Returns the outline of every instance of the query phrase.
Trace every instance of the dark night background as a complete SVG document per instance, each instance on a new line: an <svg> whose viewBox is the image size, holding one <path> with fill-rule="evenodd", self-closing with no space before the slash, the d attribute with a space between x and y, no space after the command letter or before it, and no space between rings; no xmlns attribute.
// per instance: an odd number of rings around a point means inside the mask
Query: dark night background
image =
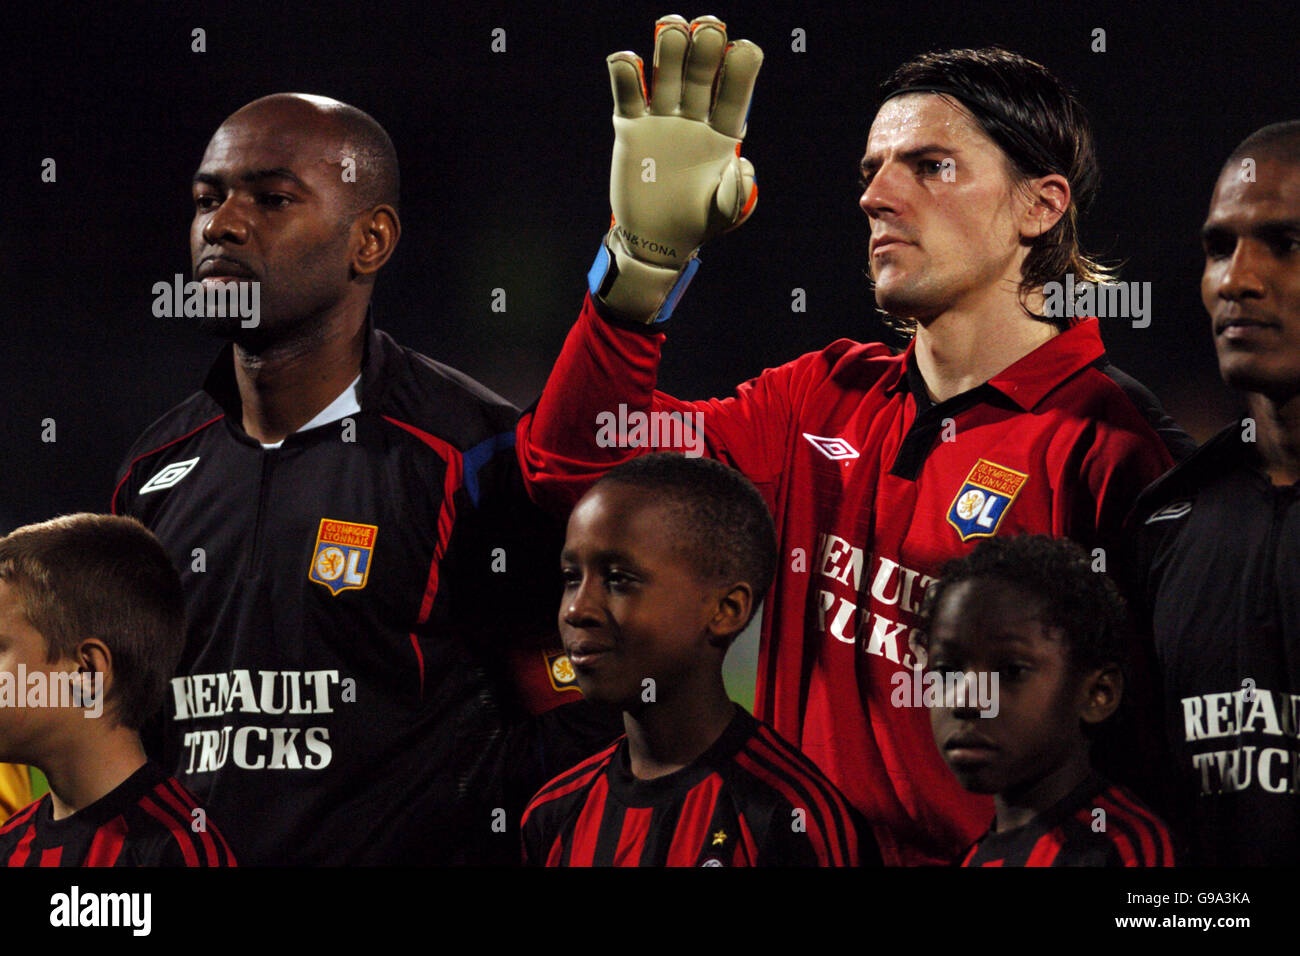
<svg viewBox="0 0 1300 956"><path fill-rule="evenodd" d="M198 386L219 345L180 320L152 317L152 284L188 270L189 179L215 126L245 102L275 90L327 94L367 110L387 128L397 147L403 175L403 240L376 288L376 321L402 342L463 370L523 406L535 399L581 301L587 270L608 219L608 166L612 137L605 54L630 47L649 57L653 20L672 5L636 2L578 8L498 3L454 8L268 3L140 6L23 15L6 23L3 207L0 246L4 291L4 409L0 424L7 495L0 501L0 530L74 510L106 510L121 456L142 429ZM746 227L713 243L671 331L661 386L686 398L727 393L738 382L839 337L882 338L864 274L868 231L854 185L879 80L913 53L956 46L1004 45L1043 63L1076 90L1093 117L1104 180L1083 234L1091 249L1126 263L1122 278L1154 283L1154 321L1145 331L1113 319L1102 330L1115 363L1149 385L1184 426L1201 440L1235 413L1232 397L1219 382L1198 285L1201 262L1198 231L1219 165L1237 142L1261 124L1300 116L1295 62L1300 33L1283 8L1245 3L1176 7L1018 3L846 4L820 7L710 3L682 14L714 13L766 51L744 146L762 184L759 207ZM807 313L789 310L794 287L806 289ZM57 183L39 179L45 156L57 161ZM206 29L206 53L190 52L194 27ZM1091 53L1092 30L1105 29L1107 52ZM492 30L506 30L507 52L491 52ZM507 312L490 311L496 287L507 290ZM56 420L57 442L40 440L45 418ZM795 28L806 31L806 53L790 50Z"/></svg>

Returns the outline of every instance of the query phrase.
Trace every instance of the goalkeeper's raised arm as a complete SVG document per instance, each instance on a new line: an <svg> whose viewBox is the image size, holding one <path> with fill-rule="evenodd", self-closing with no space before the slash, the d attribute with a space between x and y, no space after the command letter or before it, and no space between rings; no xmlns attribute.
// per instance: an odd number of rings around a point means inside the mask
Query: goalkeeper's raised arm
<svg viewBox="0 0 1300 956"><path fill-rule="evenodd" d="M754 210L757 193L753 166L739 154L762 52L753 42L728 40L725 25L716 18L667 16L656 22L653 67L648 77L640 56L626 51L608 56L615 136L610 181L612 222L589 273L589 295L535 411L524 416L519 429L519 454L534 496L564 511L608 468L648 450L674 450L723 458L762 483L763 474L780 466L766 464L764 444L749 437L754 419L772 424L781 414L766 406L767 391L758 381L742 387L740 399L687 403L655 392L664 325L699 265L697 254L702 243L744 222ZM744 436L745 452L729 453L727 435Z"/></svg>
<svg viewBox="0 0 1300 956"><path fill-rule="evenodd" d="M591 290L535 411L520 418L517 448L533 499L556 508L570 506L606 469L645 451L666 448L718 457L751 478L773 512L782 559L764 607L754 713L803 750L866 816L889 864L951 863L985 831L994 812L991 797L963 790L940 756L925 708L894 692L920 674L911 639L918 631L920 602L948 559L964 556L983 537L1045 533L1109 551L1137 493L1173 463L1165 439L1177 435L1150 393L1108 363L1097 320L1051 307L1064 283L1097 281L1109 274L1081 250L1076 223L1097 187L1099 171L1085 110L1044 66L1004 49L927 53L901 65L881 86L859 169L869 242L863 241L876 306L911 338L905 350L845 339L764 372L730 398L687 403L655 391L664 319L673 311L702 242L742 221L753 205L752 171L736 154L758 61L756 49L727 43L720 23L661 20L647 96L635 56L618 54L611 61L615 98L614 227L590 276Z"/></svg>

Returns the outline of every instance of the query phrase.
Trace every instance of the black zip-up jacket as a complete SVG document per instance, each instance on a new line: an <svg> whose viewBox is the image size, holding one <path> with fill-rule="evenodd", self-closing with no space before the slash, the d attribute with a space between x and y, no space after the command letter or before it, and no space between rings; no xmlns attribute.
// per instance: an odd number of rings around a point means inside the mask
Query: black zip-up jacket
<svg viewBox="0 0 1300 956"><path fill-rule="evenodd" d="M1144 492L1133 511L1134 578L1129 589L1136 620L1152 634L1163 689L1166 724L1176 765L1174 814L1182 820L1190 838L1193 863L1205 865L1295 864L1300 861L1300 488L1274 486L1262 468L1250 428L1243 420L1225 429Z"/></svg>
<svg viewBox="0 0 1300 956"><path fill-rule="evenodd" d="M528 798L545 780L618 735L620 724L579 701L531 717L506 667L510 647L555 630L559 530L528 503L513 451L516 408L475 382L369 329L357 412L337 422L289 435L278 449L266 449L244 432L230 346L223 352L201 390L147 429L129 453L113 498L113 512L136 516L160 538L181 573L187 599L187 646L150 749L219 819L242 864L518 862L518 821Z"/></svg>

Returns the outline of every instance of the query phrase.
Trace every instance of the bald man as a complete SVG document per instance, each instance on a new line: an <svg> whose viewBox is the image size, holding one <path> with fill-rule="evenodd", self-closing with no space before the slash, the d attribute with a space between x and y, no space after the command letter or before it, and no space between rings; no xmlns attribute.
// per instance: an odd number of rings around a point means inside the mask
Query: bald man
<svg viewBox="0 0 1300 956"><path fill-rule="evenodd" d="M1201 287L1223 380L1241 395L1244 414L1142 494L1134 511L1137 580L1131 590L1140 619L1153 634L1167 709L1167 725L1177 765L1176 781L1193 862L1202 866L1295 865L1300 859L1300 558L1300 124L1299 120L1263 127L1241 143L1221 168L1201 235L1205 258Z"/></svg>
<svg viewBox="0 0 1300 956"><path fill-rule="evenodd" d="M517 409L470 378L396 344L372 325L368 309L376 278L400 239L398 164L390 138L371 116L323 97L281 93L257 100L231 115L212 136L193 180L192 262L199 323L228 342L200 391L148 428L128 454L113 499L113 512L137 516L160 537L181 572L187 593L188 645L161 720L161 759L219 817L242 862L257 864L516 862L519 815L531 790L617 733L582 703L557 654L517 646L523 636L551 633L549 575L559 545L527 503L512 448Z"/></svg>

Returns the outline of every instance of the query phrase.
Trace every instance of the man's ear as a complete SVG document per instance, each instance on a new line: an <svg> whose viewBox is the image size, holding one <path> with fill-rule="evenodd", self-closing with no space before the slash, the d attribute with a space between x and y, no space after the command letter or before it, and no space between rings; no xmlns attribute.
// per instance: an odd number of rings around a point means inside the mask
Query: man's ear
<svg viewBox="0 0 1300 956"><path fill-rule="evenodd" d="M353 228L357 231L359 242L354 249L350 265L355 275L372 275L380 270L392 255L400 238L401 226L396 210L386 204L375 207L367 215L359 217Z"/></svg>
<svg viewBox="0 0 1300 956"><path fill-rule="evenodd" d="M1019 227L1022 238L1032 240L1049 232L1068 211L1072 195L1068 181L1062 175L1054 173L1046 176L1030 180L1022 185L1022 192L1027 201L1021 213Z"/></svg>
<svg viewBox="0 0 1300 956"><path fill-rule="evenodd" d="M1123 675L1118 665L1111 663L1086 673L1081 690L1080 719L1089 724L1098 724L1111 716L1118 709L1123 693Z"/></svg>
<svg viewBox="0 0 1300 956"><path fill-rule="evenodd" d="M748 622L754 603L753 589L747 582L737 582L719 592L711 619L708 624L709 642L713 646L725 649Z"/></svg>
<svg viewBox="0 0 1300 956"><path fill-rule="evenodd" d="M98 638L89 638L82 641L76 649L75 658L78 664L79 678L82 682L83 699L93 700L100 689L106 695L113 679L113 658L110 649ZM100 687L96 687L96 675L102 675L99 679Z"/></svg>

